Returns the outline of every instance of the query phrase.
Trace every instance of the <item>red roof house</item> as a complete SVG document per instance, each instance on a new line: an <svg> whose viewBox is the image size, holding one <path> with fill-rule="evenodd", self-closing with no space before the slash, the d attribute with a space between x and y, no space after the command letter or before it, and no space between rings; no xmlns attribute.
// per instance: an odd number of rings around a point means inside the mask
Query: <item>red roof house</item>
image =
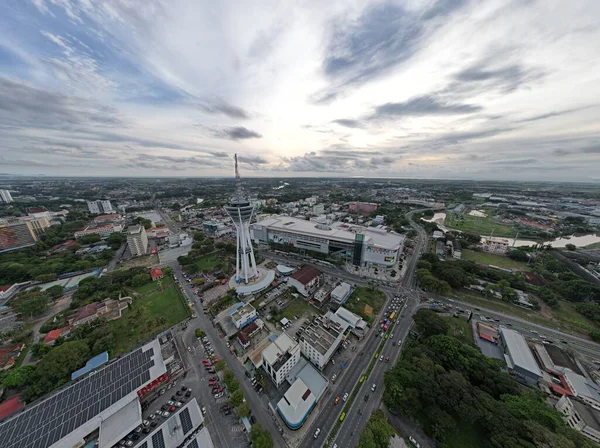
<svg viewBox="0 0 600 448"><path fill-rule="evenodd" d="M25 406L25 402L20 402L20 395L16 395L0 403L0 420L5 418L21 409Z"/></svg>
<svg viewBox="0 0 600 448"><path fill-rule="evenodd" d="M157 267L150 269L150 274L153 282L154 281L164 278L163 277L163 273L161 269L162 268Z"/></svg>
<svg viewBox="0 0 600 448"><path fill-rule="evenodd" d="M55 340L62 335L66 335L70 330L71 328L70 326L66 326L61 328L53 330L52 330L48 333L44 339L44 344L50 345L54 344Z"/></svg>

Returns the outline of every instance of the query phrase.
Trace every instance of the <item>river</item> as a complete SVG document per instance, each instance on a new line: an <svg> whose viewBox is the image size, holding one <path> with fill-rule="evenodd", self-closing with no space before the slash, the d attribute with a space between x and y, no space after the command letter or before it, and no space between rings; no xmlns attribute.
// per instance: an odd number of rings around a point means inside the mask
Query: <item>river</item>
<svg viewBox="0 0 600 448"><path fill-rule="evenodd" d="M579 247L583 247L592 244L600 243L600 234L586 234L576 236L555 238L555 239L543 242L544 245L550 244L556 248L563 248L568 244L573 244ZM452 230L443 225L443 224L447 214L440 212L435 214L431 219L423 219L428 222L436 222L440 228L444 231ZM519 247L524 246L529 246L540 243L539 241L505 238L509 240L511 246Z"/></svg>

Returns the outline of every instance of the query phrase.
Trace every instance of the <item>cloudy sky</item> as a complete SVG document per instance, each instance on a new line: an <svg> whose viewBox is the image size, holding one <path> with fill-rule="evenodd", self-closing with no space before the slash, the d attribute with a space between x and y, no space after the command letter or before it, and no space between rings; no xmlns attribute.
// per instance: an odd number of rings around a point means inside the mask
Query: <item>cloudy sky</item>
<svg viewBox="0 0 600 448"><path fill-rule="evenodd" d="M405 0L401 1L311 0L218 0L3 0L0 4L0 173L22 174L128 176L231 176L233 153L239 154L243 176L333 176L600 181L600 0Z"/></svg>

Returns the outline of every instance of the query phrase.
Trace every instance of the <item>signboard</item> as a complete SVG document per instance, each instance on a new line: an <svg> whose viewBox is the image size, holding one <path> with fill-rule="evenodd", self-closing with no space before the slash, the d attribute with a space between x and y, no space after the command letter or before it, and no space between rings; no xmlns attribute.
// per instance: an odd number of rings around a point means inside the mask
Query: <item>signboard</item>
<svg viewBox="0 0 600 448"><path fill-rule="evenodd" d="M384 261L390 263L388 262L393 262L395 258L393 257L387 256L389 257L386 257L385 256Z"/></svg>

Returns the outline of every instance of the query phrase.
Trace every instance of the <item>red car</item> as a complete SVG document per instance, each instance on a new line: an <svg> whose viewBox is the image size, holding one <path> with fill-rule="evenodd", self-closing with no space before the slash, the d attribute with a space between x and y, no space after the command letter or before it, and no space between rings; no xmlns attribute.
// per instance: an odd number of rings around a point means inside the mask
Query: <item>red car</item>
<svg viewBox="0 0 600 448"><path fill-rule="evenodd" d="M216 381L217 379L217 377L216 376L213 376L209 377L209 380L212 381Z"/></svg>
<svg viewBox="0 0 600 448"><path fill-rule="evenodd" d="M340 400L340 396L337 396L334 401L335 406L336 405L338 404Z"/></svg>
<svg viewBox="0 0 600 448"><path fill-rule="evenodd" d="M202 362L206 365L209 365L213 363L208 359L204 359Z"/></svg>
<svg viewBox="0 0 600 448"><path fill-rule="evenodd" d="M209 386L215 386L217 383L217 381L210 381L209 384Z"/></svg>
<svg viewBox="0 0 600 448"><path fill-rule="evenodd" d="M169 412L174 412L176 411L176 407L174 406L170 406L169 408Z"/></svg>
<svg viewBox="0 0 600 448"><path fill-rule="evenodd" d="M212 393L214 394L219 393L223 391L223 389L219 387L216 387L215 389L214 387Z"/></svg>
<svg viewBox="0 0 600 448"><path fill-rule="evenodd" d="M388 361L389 363L390 358L388 355L385 359L386 364Z"/></svg>

